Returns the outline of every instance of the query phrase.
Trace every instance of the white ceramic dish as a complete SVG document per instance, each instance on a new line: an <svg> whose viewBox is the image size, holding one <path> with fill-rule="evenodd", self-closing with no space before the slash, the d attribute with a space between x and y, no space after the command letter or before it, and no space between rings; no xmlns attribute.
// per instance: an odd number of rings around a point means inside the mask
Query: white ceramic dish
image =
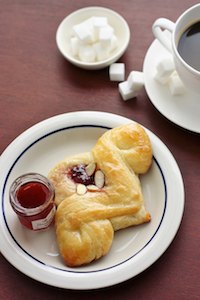
<svg viewBox="0 0 200 300"><path fill-rule="evenodd" d="M148 50L144 62L143 69L145 80L145 88L148 95L151 101L155 107L161 114L174 123L184 128L193 132L200 133L200 96L187 89L183 95L172 96L167 85L163 85L159 83L154 79L154 75L156 70L157 63L168 55L169 55L168 51L162 46L158 40L154 40L154 41ZM164 33L167 35L170 33L166 32Z"/></svg>
<svg viewBox="0 0 200 300"><path fill-rule="evenodd" d="M81 68L91 70L95 70L104 68L115 62L123 55L127 48L130 40L130 30L128 25L125 19L120 15L114 11L110 9L102 7L95 6L93 7L88 7L80 9L72 13L65 18L60 24L57 30L56 36L56 40L57 46L63 56L69 61L73 64ZM73 56L70 49L70 39L72 35L72 30L73 26L80 23L85 20L93 16L97 16L97 17L101 16L107 17L109 23L113 28L118 40L118 47L113 51L111 56L108 59L97 62L93 62L89 63L81 61Z"/></svg>
<svg viewBox="0 0 200 300"><path fill-rule="evenodd" d="M94 263L74 269L66 267L59 255L54 232L54 227L47 231L36 233L22 227L19 222L9 203L8 193L11 182L19 175L31 171L47 175L48 171L59 161L67 155L90 150L100 135L107 129L131 122L131 120L114 114L99 112L85 112L67 113L53 117L35 125L16 138L1 155L0 162L1 175L0 180L0 193L1 197L0 216L0 250L7 260L14 266L26 275L39 281L54 286L70 289L91 289L107 287L124 281L137 275L154 263L163 253L172 241L179 227L182 217L184 206L184 190L182 178L178 167L172 155L165 145L151 132L146 128L152 143L154 156L152 167L148 173L141 177L141 181L146 205L152 216L152 220L150 223L122 230L116 233L111 250L107 256Z"/></svg>

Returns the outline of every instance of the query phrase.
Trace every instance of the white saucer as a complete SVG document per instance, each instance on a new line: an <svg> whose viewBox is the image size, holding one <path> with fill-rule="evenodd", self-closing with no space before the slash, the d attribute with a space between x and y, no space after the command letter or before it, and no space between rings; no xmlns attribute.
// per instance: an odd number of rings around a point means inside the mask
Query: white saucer
<svg viewBox="0 0 200 300"><path fill-rule="evenodd" d="M184 128L197 133L200 133L200 95L191 91L187 89L185 93L181 95L173 96L170 92L167 85L166 86L161 84L154 79L154 75L156 71L156 65L161 59L166 57L169 53L160 43L158 40L155 40L150 47L147 52L144 62L143 69L145 80L145 88L150 100L158 111L168 119L174 123Z"/></svg>

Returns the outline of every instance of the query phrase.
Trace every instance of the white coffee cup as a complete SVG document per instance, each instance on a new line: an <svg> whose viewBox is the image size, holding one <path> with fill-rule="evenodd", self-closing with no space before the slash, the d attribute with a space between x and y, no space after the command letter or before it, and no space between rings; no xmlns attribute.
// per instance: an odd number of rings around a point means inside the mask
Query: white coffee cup
<svg viewBox="0 0 200 300"><path fill-rule="evenodd" d="M198 4L193 6L184 12L178 19L175 24L169 20L164 18L160 18L155 21L152 27L153 34L168 51L170 51L173 57L177 73L178 73L184 84L187 87L200 94L200 72L189 65L184 60L180 55L178 51L178 43L181 36L188 27L197 22L200 21L200 4ZM164 30L167 30L171 32L171 39L167 38L167 34L164 34Z"/></svg>

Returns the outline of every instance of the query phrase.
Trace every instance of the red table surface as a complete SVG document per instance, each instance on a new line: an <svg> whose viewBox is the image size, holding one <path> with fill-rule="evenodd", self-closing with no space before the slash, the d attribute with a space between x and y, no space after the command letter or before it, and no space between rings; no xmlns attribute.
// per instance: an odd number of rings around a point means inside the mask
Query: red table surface
<svg viewBox="0 0 200 300"><path fill-rule="evenodd" d="M183 219L179 230L174 240L165 253L149 268L136 277L118 285L103 289L88 291L72 291L49 286L31 279L16 269L1 255L0 280L0 300L27 299L102 299L102 297L112 297L112 299L173 299L200 299L199 283L200 269L199 233L200 199L200 139L199 134L190 132L172 123L160 114L151 103L145 90L141 90L137 99L133 99L126 102L121 99L116 82L110 82L108 74L108 68L97 71L90 71L82 70L68 63L61 55L56 47L55 38L56 29L63 18L70 13L82 7L98 5L110 8L121 14L128 22L131 32L131 38L130 45L120 61L125 63L126 69L126 76L133 70L142 71L143 63L146 52L154 39L151 29L154 20L160 17L165 17L175 21L183 11L197 2L189 0L175 1L168 0L164 1L157 0L153 1L142 0L128 1L113 0L109 2L104 0L95 1L39 0L35 1L27 0L1 0L0 19L0 154L15 137L36 123L51 116L67 112L85 110L105 111L121 115L137 121L155 133L167 146L174 156L180 168L183 177L185 188L185 209Z"/></svg>

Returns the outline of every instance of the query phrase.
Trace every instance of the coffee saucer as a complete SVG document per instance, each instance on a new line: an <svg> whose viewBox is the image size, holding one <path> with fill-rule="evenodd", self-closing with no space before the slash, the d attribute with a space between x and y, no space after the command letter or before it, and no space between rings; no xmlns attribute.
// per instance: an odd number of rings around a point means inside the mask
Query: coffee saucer
<svg viewBox="0 0 200 300"><path fill-rule="evenodd" d="M200 95L191 91L187 88L182 95L177 95L173 96L170 91L167 85L161 84L155 80L154 76L156 71L156 67L158 63L167 56L169 56L169 52L163 47L157 39L152 43L147 52L144 60L143 69L145 81L145 88L149 98L152 103L159 112L168 119L172 122L184 128L193 132L200 133ZM169 34L166 31L165 34Z"/></svg>

